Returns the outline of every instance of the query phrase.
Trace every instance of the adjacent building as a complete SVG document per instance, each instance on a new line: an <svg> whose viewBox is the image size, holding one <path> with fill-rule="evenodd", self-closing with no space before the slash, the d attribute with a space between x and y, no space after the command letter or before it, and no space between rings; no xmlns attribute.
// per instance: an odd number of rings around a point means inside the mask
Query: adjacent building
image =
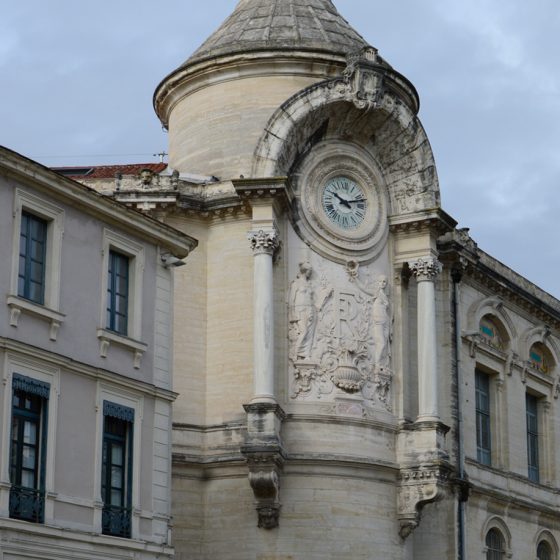
<svg viewBox="0 0 560 560"><path fill-rule="evenodd" d="M0 323L0 556L3 560L42 559L172 558L173 551L170 536L171 408L176 395L172 388L173 263L178 264L196 245L195 240L119 204L16 153L0 147L0 288L2 292Z"/></svg>
<svg viewBox="0 0 560 560"><path fill-rule="evenodd" d="M154 245L180 259L192 245L166 227L171 226L199 240L199 247L174 277L173 384L179 395L173 406L173 535L176 560L309 560L558 559L560 456L556 443L560 430L560 302L484 252L441 206L437 171L429 140L418 117L419 97L413 85L355 31L328 0L241 0L229 18L188 60L164 79L154 94L155 111L169 131L169 166L61 169L106 197L79 190L80 198L104 206L91 222L86 206L64 204L74 184L28 162L10 178L9 197L36 187L38 178L61 186L61 202L34 203L24 196L22 216L34 216L56 237L61 214L64 225L62 272L45 285L45 303L31 303L21 289L36 290L34 276L21 279L23 227L12 202L1 206L1 239L13 239L0 285L11 286L4 312L3 449L8 449L13 395L29 395L28 418L49 414L46 446L18 447L45 453L46 472L20 469L10 479L8 455L2 455L2 512L8 519L16 476L43 477L45 482L28 485L44 501L45 524L25 525L26 546L56 542L80 549L84 532L92 531L91 542L106 547L116 541L103 534L108 486L103 477L103 441L125 442L134 427L131 539L117 542L128 552L134 545L167 554L168 503L163 495L169 465L165 437L171 400L169 366L158 350L169 331L160 329L169 313L170 279ZM127 339L119 335L120 313L109 319L109 288L106 280L121 269L112 252L135 264L143 250L146 267L139 311L134 303ZM121 210L115 224L110 198L157 218L161 224ZM2 533L13 539L24 522L12 519ZM80 291L63 288L74 281Z"/></svg>

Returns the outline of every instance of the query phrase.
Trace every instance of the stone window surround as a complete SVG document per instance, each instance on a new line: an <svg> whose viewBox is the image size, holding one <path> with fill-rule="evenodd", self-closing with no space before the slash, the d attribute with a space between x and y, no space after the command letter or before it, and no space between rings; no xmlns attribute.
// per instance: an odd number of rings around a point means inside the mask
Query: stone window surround
<svg viewBox="0 0 560 560"><path fill-rule="evenodd" d="M28 314L50 322L49 339L56 342L59 329L66 316L60 312L61 271L62 245L65 213L63 209L43 198L27 191L17 188L14 195L12 254L10 290L7 300L7 304L10 309L10 325L17 329L21 314ZM21 220L23 210L47 221L47 237L45 283L44 306L18 296L19 250L20 240Z"/></svg>
<svg viewBox="0 0 560 560"><path fill-rule="evenodd" d="M106 359L111 345L115 344L129 349L134 354L133 363L135 369L140 369L142 357L148 345L141 341L143 278L145 263L145 255L144 246L115 231L104 228L103 233L101 279L100 309L99 324L97 331L97 336L99 340L100 356ZM107 290L108 283L109 255L112 250L119 252L129 258L128 336L124 336L108 329L106 325Z"/></svg>
<svg viewBox="0 0 560 560"><path fill-rule="evenodd" d="M537 536L535 540L535 556L539 545L543 542L547 543L550 548L552 554L551 558L554 560L558 559L558 555L559 549L556 540L550 531L546 530L542 530Z"/></svg>
<svg viewBox="0 0 560 560"><path fill-rule="evenodd" d="M139 525L141 513L140 502L140 478L142 427L144 403L142 396L101 383L98 387L96 399L96 412L97 410L95 449L94 484L94 531L100 534L102 533L102 512L103 508L102 493L102 456L104 425L104 400L134 410L133 434L132 479L132 489L131 504L132 510L131 539L138 538L140 529Z"/></svg>
<svg viewBox="0 0 560 560"><path fill-rule="evenodd" d="M0 445L3 450L9 449L11 433L12 399L12 383L13 375L18 374L48 384L50 388L50 393L47 414L47 422L45 478L45 502L44 525L52 524L54 520L54 506L56 495L54 485L54 475L58 401L60 382L60 370L46 365L37 361L8 353L6 361L6 368L4 372L3 383L5 388L4 395L2 423L0 430ZM0 503L7 504L9 499L9 490L11 486L9 470L9 453L0 453Z"/></svg>
<svg viewBox="0 0 560 560"><path fill-rule="evenodd" d="M505 437L505 431L509 428L505 424L506 414L505 416L503 393L503 379L498 370L477 361L473 373L473 388L475 385L475 376L477 371L488 376L490 395L490 426L491 448L491 464L487 465L478 462L476 455L472 458L483 467L488 466L494 468L506 468L507 460L507 450L504 445ZM475 440L474 450L476 454L477 445L475 432L474 436ZM475 407L473 406L473 413L475 413Z"/></svg>
<svg viewBox="0 0 560 560"><path fill-rule="evenodd" d="M487 555L486 538L489 532L493 529L499 531L499 532L504 540L505 548L505 558L512 558L513 556L511 537L511 534L507 526L503 521L503 520L497 517L491 517L484 525L482 529L481 540L483 547L481 557L480 555L481 560L487 560Z"/></svg>

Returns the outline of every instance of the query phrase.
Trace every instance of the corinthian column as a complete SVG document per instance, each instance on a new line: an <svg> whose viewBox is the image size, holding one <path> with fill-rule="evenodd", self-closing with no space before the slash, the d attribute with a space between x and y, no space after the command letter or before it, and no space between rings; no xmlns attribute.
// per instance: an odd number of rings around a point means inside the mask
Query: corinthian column
<svg viewBox="0 0 560 560"><path fill-rule="evenodd" d="M265 231L263 230L249 232L248 237L255 258L254 263L254 396L252 402L276 402L274 386L274 328L273 305L273 256L279 245L278 233L275 229Z"/></svg>
<svg viewBox="0 0 560 560"><path fill-rule="evenodd" d="M418 421L439 421L438 396L437 330L436 323L435 280L441 271L442 265L438 260L432 257L424 257L409 263L409 267L418 284L417 324L418 340L418 378L419 410Z"/></svg>

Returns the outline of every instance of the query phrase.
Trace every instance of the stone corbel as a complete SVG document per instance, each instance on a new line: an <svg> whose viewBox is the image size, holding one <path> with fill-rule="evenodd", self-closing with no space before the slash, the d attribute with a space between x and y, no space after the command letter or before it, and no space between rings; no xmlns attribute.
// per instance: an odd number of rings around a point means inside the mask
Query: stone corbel
<svg viewBox="0 0 560 560"><path fill-rule="evenodd" d="M279 492L281 472L285 461L285 456L279 435L281 424L285 416L279 405L272 403L255 402L244 406L247 413L248 424L247 435L244 443L241 448L241 452L246 459L249 470L248 478L256 501L255 503L258 516L258 528L271 530L278 527L281 507Z"/></svg>
<svg viewBox="0 0 560 560"><path fill-rule="evenodd" d="M103 358L107 358L110 347L113 344L123 347L129 350L133 353L133 365L134 369L140 369L143 356L148 347L147 344L140 342L105 329L99 328L97 331L97 335L99 342L99 355Z"/></svg>
<svg viewBox="0 0 560 560"><path fill-rule="evenodd" d="M400 483L398 493L398 517L400 525L399 534L404 541L419 525L423 508L430 503L436 502L444 498L448 490L449 484L449 469L441 464L431 466L422 466L402 469L400 475Z"/></svg>
<svg viewBox="0 0 560 560"><path fill-rule="evenodd" d="M17 328L18 326L19 320L21 313L21 309L16 307L11 307L10 314L10 325Z"/></svg>
<svg viewBox="0 0 560 560"><path fill-rule="evenodd" d="M469 354L472 359L476 358L476 354L478 347L482 341L482 336L477 332L475 333L471 333L463 335L465 339L469 342Z"/></svg>

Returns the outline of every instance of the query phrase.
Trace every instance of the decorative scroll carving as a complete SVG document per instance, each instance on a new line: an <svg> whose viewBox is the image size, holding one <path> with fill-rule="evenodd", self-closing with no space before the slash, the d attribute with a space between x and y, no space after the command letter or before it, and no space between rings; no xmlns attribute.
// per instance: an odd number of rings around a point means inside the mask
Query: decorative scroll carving
<svg viewBox="0 0 560 560"><path fill-rule="evenodd" d="M391 390L392 372L390 367L392 314L387 277L379 275L374 282L359 280L357 264L354 276L348 268L349 279L344 286L333 286L324 273L318 282L314 277L315 273L309 262L299 264L299 273L291 285L288 302L291 382L293 399L330 400L341 394L337 389L362 399L367 406L391 410Z"/></svg>
<svg viewBox="0 0 560 560"><path fill-rule="evenodd" d="M406 539L419 524L422 510L426 504L438 501L444 497L449 482L449 470L445 467L435 465L428 467L415 467L401 470L398 495L398 516L400 523L400 538Z"/></svg>
<svg viewBox="0 0 560 560"><path fill-rule="evenodd" d="M435 257L423 257L409 263L409 267L412 273L418 281L434 281L437 276L442 272L442 265Z"/></svg>
<svg viewBox="0 0 560 560"><path fill-rule="evenodd" d="M278 232L275 230L266 231L261 230L249 232L248 237L249 242L254 255L265 254L274 255L280 247L280 242Z"/></svg>
<svg viewBox="0 0 560 560"><path fill-rule="evenodd" d="M343 74L343 81L336 84L337 92L344 95L346 99L354 104L357 109L364 110L370 110L379 107L385 92L384 82L385 82L384 74L379 70L378 61L378 50L372 47L366 47L356 53L350 54L347 58L347 66Z"/></svg>

